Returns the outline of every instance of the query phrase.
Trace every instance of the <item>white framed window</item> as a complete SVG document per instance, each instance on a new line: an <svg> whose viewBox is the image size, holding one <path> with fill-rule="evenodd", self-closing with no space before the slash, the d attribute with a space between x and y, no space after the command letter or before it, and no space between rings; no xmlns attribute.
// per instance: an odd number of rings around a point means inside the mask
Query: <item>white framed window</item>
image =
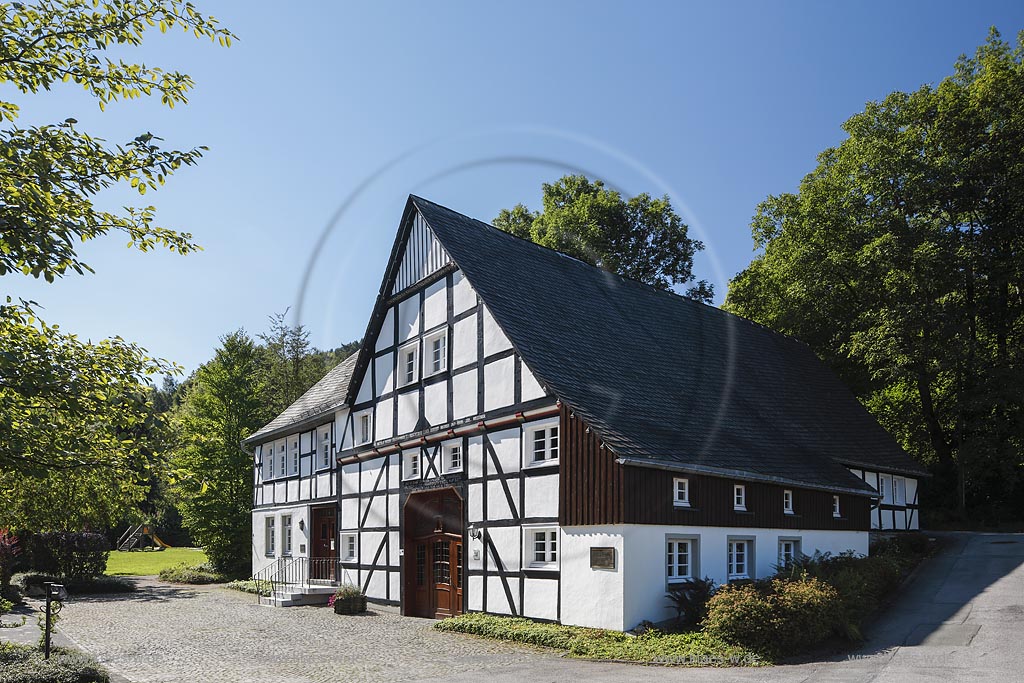
<svg viewBox="0 0 1024 683"><path fill-rule="evenodd" d="M354 562L358 561L357 534L343 534L341 537L341 560L347 562Z"/></svg>
<svg viewBox="0 0 1024 683"><path fill-rule="evenodd" d="M881 497L881 502L888 504L892 502L892 490L890 477L887 475L879 475L878 478L879 485L878 490Z"/></svg>
<svg viewBox="0 0 1024 683"><path fill-rule="evenodd" d="M832 509L833 507L833 517L837 518L841 517L840 498L838 495L834 495Z"/></svg>
<svg viewBox="0 0 1024 683"><path fill-rule="evenodd" d="M906 505L907 501L906 496L906 479L902 477L893 477L893 501L895 505Z"/></svg>
<svg viewBox="0 0 1024 683"><path fill-rule="evenodd" d="M558 528L530 528L527 534L528 547L526 553L532 567L552 567L557 566L558 558Z"/></svg>
<svg viewBox="0 0 1024 683"><path fill-rule="evenodd" d="M734 484L734 510L741 511L746 511L746 494L745 485L741 484Z"/></svg>
<svg viewBox="0 0 1024 683"><path fill-rule="evenodd" d="M408 345L399 350L399 385L402 386L416 382L419 376L419 346L417 341L412 344Z"/></svg>
<svg viewBox="0 0 1024 683"><path fill-rule="evenodd" d="M666 569L666 576L669 583L684 581L691 578L695 575L694 566L696 555L696 541L688 538L677 538L669 537L666 541L666 554L667 558Z"/></svg>
<svg viewBox="0 0 1024 683"><path fill-rule="evenodd" d="M751 578L750 569L751 559L752 541L745 539L737 539L728 541L728 580Z"/></svg>
<svg viewBox="0 0 1024 683"><path fill-rule="evenodd" d="M689 480L686 478L673 478L673 502L675 506L690 507L689 496Z"/></svg>
<svg viewBox="0 0 1024 683"><path fill-rule="evenodd" d="M286 476L287 470L287 442L283 439L277 442L277 448L279 468L279 476Z"/></svg>
<svg viewBox="0 0 1024 683"><path fill-rule="evenodd" d="M445 464L446 472L460 472L463 468L463 449L461 444L453 444L445 447Z"/></svg>
<svg viewBox="0 0 1024 683"><path fill-rule="evenodd" d="M429 376L439 373L447 369L448 345L448 330L444 329L427 336L424 340L424 352L425 358L424 375Z"/></svg>
<svg viewBox="0 0 1024 683"><path fill-rule="evenodd" d="M331 464L330 460L331 444L331 431L329 426L321 428L319 433L318 454L318 464L321 469L329 468Z"/></svg>
<svg viewBox="0 0 1024 683"><path fill-rule="evenodd" d="M292 553L292 515L283 515L281 519L282 535L282 554L289 557Z"/></svg>
<svg viewBox="0 0 1024 683"><path fill-rule="evenodd" d="M267 480L275 478L275 471L274 444L264 444L262 448L266 465L266 470L264 480Z"/></svg>
<svg viewBox="0 0 1024 683"><path fill-rule="evenodd" d="M780 567L786 567L792 563L801 556L800 543L800 539L779 539L779 550L778 563Z"/></svg>
<svg viewBox="0 0 1024 683"><path fill-rule="evenodd" d="M275 519L272 515L265 519L265 554L268 556L274 556L276 552L276 538Z"/></svg>
<svg viewBox="0 0 1024 683"><path fill-rule="evenodd" d="M369 444L372 440L372 415L370 411L366 411L356 415L354 419L354 441L355 445Z"/></svg>
<svg viewBox="0 0 1024 683"><path fill-rule="evenodd" d="M785 514L794 514L793 491L788 489L783 491L783 506Z"/></svg>
<svg viewBox="0 0 1024 683"><path fill-rule="evenodd" d="M559 456L559 428L557 424L532 429L529 433L530 462L534 464L557 461Z"/></svg>
<svg viewBox="0 0 1024 683"><path fill-rule="evenodd" d="M419 479L421 476L421 455L419 449L414 449L403 453L403 480Z"/></svg>
<svg viewBox="0 0 1024 683"><path fill-rule="evenodd" d="M296 475L299 471L299 439L297 435L289 439L289 475Z"/></svg>

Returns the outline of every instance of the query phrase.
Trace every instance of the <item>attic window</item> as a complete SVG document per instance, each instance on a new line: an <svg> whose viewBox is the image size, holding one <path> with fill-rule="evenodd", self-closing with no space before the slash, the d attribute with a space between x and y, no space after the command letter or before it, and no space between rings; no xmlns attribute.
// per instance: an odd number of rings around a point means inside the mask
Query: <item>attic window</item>
<svg viewBox="0 0 1024 683"><path fill-rule="evenodd" d="M783 498L784 514L794 514L793 494L793 490L783 490Z"/></svg>
<svg viewBox="0 0 1024 683"><path fill-rule="evenodd" d="M675 506L686 507L690 507L689 496L689 480L685 478L673 478L673 502Z"/></svg>
<svg viewBox="0 0 1024 683"><path fill-rule="evenodd" d="M372 439L372 417L370 412L366 411L355 416L355 445L369 444Z"/></svg>
<svg viewBox="0 0 1024 683"><path fill-rule="evenodd" d="M443 329L426 337L424 341L425 366L424 371L425 376L433 375L441 372L447 369L447 351L448 333L447 329Z"/></svg>
<svg viewBox="0 0 1024 683"><path fill-rule="evenodd" d="M400 385L407 385L415 382L418 378L419 369L418 344L414 344L405 347L400 351L399 370Z"/></svg>
<svg viewBox="0 0 1024 683"><path fill-rule="evenodd" d="M739 511L746 511L745 485L737 484L734 487L734 510Z"/></svg>
<svg viewBox="0 0 1024 683"><path fill-rule="evenodd" d="M833 517L837 518L841 517L840 501L840 497L837 495L833 495Z"/></svg>

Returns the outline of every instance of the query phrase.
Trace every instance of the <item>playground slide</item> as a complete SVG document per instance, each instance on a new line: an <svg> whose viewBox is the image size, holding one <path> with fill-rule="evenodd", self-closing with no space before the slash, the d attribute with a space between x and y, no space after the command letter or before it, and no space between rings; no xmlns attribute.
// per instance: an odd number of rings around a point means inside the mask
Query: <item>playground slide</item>
<svg viewBox="0 0 1024 683"><path fill-rule="evenodd" d="M168 548L172 546L162 541L155 533L151 533L150 535L153 541L159 546L163 548Z"/></svg>

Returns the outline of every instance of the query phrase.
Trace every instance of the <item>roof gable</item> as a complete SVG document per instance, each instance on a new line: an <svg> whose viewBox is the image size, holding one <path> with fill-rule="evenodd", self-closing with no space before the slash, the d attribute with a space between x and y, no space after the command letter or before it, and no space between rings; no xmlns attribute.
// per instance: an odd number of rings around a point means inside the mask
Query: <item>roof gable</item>
<svg viewBox="0 0 1024 683"><path fill-rule="evenodd" d="M860 463L898 471L923 472L806 345L722 310L623 278L514 236L413 195L405 212L417 209L490 310L496 320L536 376L589 423L617 456L686 465L727 476L740 472L868 493L874 491L840 463Z"/></svg>

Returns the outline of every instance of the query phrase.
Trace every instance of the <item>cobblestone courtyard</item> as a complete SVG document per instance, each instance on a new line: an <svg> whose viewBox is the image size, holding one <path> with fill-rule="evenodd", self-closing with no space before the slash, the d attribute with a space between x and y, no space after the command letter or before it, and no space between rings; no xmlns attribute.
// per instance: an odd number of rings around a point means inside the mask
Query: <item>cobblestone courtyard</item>
<svg viewBox="0 0 1024 683"><path fill-rule="evenodd" d="M218 587L178 587L142 579L140 591L124 596L82 597L68 603L62 613L61 630L111 668L135 682L281 682L414 680L462 674L558 657L552 653L508 644L432 631L432 621L402 617L388 610L360 616L342 616L325 607L271 608L257 605L256 597Z"/></svg>

